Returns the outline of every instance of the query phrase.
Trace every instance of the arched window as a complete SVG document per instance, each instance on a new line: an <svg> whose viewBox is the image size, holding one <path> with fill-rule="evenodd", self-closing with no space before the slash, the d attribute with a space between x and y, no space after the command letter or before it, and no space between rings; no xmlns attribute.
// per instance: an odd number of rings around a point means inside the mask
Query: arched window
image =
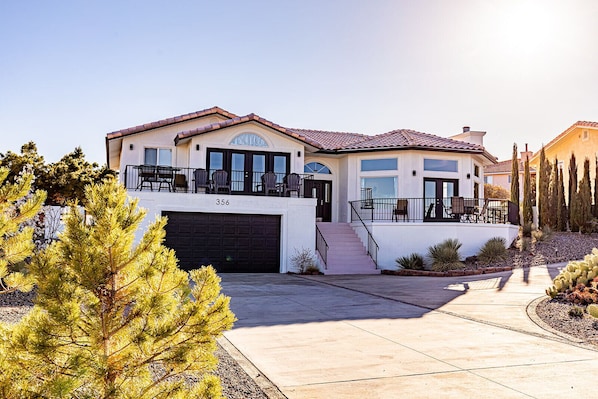
<svg viewBox="0 0 598 399"><path fill-rule="evenodd" d="M332 174L331 173L330 169L326 166L318 162L309 162L311 163L307 163L304 167L304 172L307 173L330 174Z"/></svg>
<svg viewBox="0 0 598 399"><path fill-rule="evenodd" d="M264 139L259 136L255 134L249 133L244 133L235 137L230 143L232 145L239 145L259 147L268 147L268 146Z"/></svg>

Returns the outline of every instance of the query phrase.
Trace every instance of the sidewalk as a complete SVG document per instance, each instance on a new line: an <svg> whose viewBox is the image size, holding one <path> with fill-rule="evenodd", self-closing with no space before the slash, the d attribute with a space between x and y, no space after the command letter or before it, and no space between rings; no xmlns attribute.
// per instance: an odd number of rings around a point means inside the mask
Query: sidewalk
<svg viewBox="0 0 598 399"><path fill-rule="evenodd" d="M554 265L486 275L444 278L373 275L363 276L300 276L273 274L238 274L222 275L223 292L232 297L231 305L239 320L224 336L288 398L457 398L482 397L505 398L540 398L588 396L595 392L590 372L598 367L598 352L567 341L538 326L528 316L526 310L529 304L541 296L558 270Z"/></svg>

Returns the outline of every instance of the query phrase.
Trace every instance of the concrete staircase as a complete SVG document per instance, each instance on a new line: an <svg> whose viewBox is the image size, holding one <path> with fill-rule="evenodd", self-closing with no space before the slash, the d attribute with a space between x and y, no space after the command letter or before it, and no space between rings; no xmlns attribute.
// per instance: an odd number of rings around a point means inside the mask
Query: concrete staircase
<svg viewBox="0 0 598 399"><path fill-rule="evenodd" d="M317 226L321 232L329 247L327 254L327 268L322 270L324 274L380 274L380 270L376 269L374 262L367 253L366 249L361 241L349 223L334 223L318 222ZM325 264L321 261L322 266Z"/></svg>

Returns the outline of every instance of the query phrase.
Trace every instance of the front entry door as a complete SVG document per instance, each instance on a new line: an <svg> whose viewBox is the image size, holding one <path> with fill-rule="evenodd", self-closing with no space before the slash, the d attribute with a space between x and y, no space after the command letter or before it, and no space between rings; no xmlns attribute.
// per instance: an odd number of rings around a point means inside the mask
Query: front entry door
<svg viewBox="0 0 598 399"><path fill-rule="evenodd" d="M317 198L316 214L316 218L320 218L324 222L330 222L332 213L331 206L331 193L332 195L331 187L332 181L304 179L304 198Z"/></svg>
<svg viewBox="0 0 598 399"><path fill-rule="evenodd" d="M454 196L458 196L458 180L452 179L442 179L424 178L424 221L450 221L455 220L449 217L446 210L446 206L450 205L450 198Z"/></svg>

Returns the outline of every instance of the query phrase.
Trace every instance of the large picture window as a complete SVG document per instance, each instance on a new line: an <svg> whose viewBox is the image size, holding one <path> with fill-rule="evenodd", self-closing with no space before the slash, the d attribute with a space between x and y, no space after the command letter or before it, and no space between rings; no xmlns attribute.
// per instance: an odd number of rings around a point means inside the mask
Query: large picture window
<svg viewBox="0 0 598 399"><path fill-rule="evenodd" d="M395 176L393 177L365 177L361 179L361 188L363 189L370 188L372 193L372 198L397 198L397 177Z"/></svg>
<svg viewBox="0 0 598 399"><path fill-rule="evenodd" d="M151 165L172 166L172 153L171 149L159 148L145 148L144 157L144 165Z"/></svg>
<svg viewBox="0 0 598 399"><path fill-rule="evenodd" d="M361 171L375 171L394 170L398 170L397 158L386 158L382 159L367 159L361 160Z"/></svg>
<svg viewBox="0 0 598 399"><path fill-rule="evenodd" d="M458 162L455 160L430 159L424 159L424 170L427 171L451 172L458 172Z"/></svg>

